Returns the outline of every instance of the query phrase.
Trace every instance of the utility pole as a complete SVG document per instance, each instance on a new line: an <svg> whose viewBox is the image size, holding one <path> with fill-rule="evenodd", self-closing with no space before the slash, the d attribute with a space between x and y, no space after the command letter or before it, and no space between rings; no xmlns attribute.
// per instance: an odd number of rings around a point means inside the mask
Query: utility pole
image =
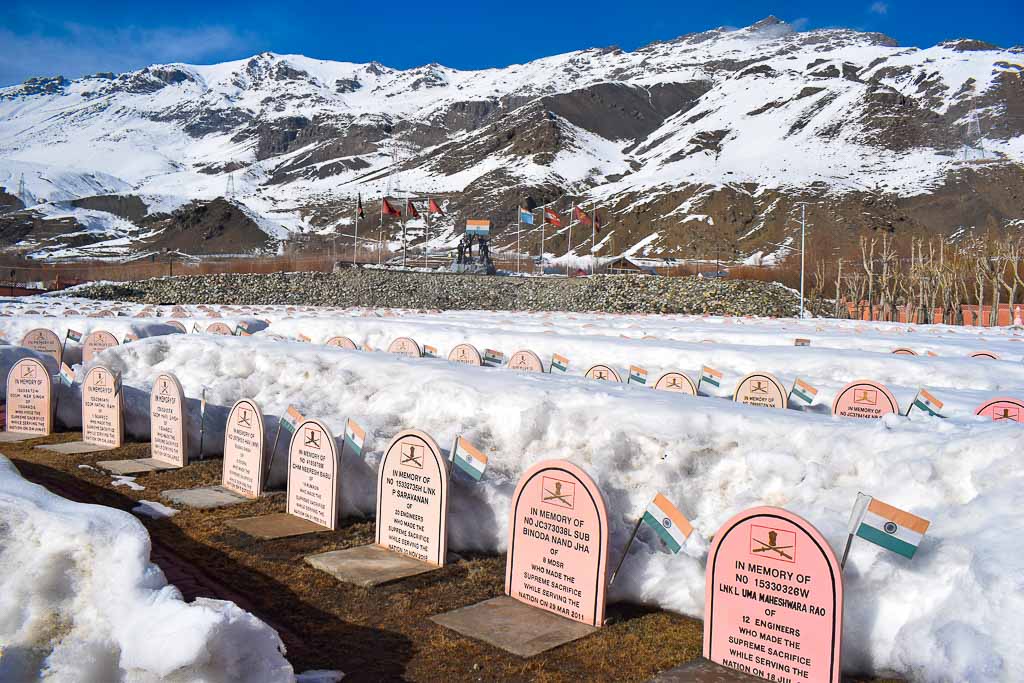
<svg viewBox="0 0 1024 683"><path fill-rule="evenodd" d="M800 273L800 311L799 316L802 320L804 316L805 294L805 256L806 234L806 218L805 211L807 202L800 202L801 210L801 228Z"/></svg>

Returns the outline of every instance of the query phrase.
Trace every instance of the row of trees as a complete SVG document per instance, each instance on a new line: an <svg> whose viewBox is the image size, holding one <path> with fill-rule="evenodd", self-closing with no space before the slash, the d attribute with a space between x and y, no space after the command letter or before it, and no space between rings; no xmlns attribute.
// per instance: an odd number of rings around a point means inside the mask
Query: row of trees
<svg viewBox="0 0 1024 683"><path fill-rule="evenodd" d="M809 299L812 309L839 317L848 317L847 303L855 303L873 318L899 320L899 310L907 311L908 318L918 322L960 324L964 322L963 306L976 310L977 320L982 320L983 307L990 306L988 324L997 325L999 306L1007 304L1012 308L1024 300L1022 265L1024 258L1024 238L1016 235L968 237L952 245L939 238L913 238L899 240L889 232L874 236L860 238L857 252L841 255L808 254Z"/></svg>

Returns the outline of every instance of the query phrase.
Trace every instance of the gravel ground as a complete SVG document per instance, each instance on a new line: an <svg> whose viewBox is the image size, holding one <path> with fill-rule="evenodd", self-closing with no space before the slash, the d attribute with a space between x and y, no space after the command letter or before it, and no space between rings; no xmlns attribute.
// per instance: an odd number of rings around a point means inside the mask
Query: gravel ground
<svg viewBox="0 0 1024 683"><path fill-rule="evenodd" d="M661 277L620 275L570 279L505 277L352 269L344 269L334 273L227 274L153 279L121 283L104 283L75 288L73 294L92 298L158 304L306 305L363 306L438 309L478 309L497 310L723 314L785 317L797 315L798 299L791 291L773 283L739 280L705 280L693 277Z"/></svg>

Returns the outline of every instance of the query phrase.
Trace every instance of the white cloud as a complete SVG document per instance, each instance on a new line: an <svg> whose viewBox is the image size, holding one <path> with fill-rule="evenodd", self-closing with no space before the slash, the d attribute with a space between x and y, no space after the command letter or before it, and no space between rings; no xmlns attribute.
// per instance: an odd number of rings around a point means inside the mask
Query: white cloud
<svg viewBox="0 0 1024 683"><path fill-rule="evenodd" d="M887 15L889 7L888 3L881 1L877 1L870 5L868 12L879 15Z"/></svg>
<svg viewBox="0 0 1024 683"><path fill-rule="evenodd" d="M0 26L0 87L21 82L29 77L43 75L61 75L72 78L101 71L117 72L135 69L155 63L200 61L212 57L221 58L224 54L250 51L251 37L240 35L230 28L215 26L195 28L146 28L128 27L108 29L66 22L51 34L36 33L19 35Z"/></svg>

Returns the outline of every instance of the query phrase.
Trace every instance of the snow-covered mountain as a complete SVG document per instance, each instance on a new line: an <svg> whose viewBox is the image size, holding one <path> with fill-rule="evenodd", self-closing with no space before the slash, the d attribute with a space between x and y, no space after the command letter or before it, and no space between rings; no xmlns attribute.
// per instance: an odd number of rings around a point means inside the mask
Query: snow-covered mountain
<svg viewBox="0 0 1024 683"><path fill-rule="evenodd" d="M288 235L350 233L357 193L368 209L360 229L376 237L380 196L432 198L447 202L448 215L434 224L434 244L450 242L467 217L489 217L508 239L517 204L531 207L551 201L564 217L573 202L600 209L606 228L599 237L600 253L694 256L741 256L778 250L792 234L795 201L819 200L809 211L814 224L851 240L861 228L940 232L1000 228L1024 216L1024 53L962 39L926 49L901 48L884 35L844 30L797 31L770 17L742 30L716 29L626 52L613 47L568 53L499 69L461 71L434 64L407 70L264 53L245 60L209 66L174 64L79 79L39 78L0 91L0 187L0 205L29 207L0 217L0 242L42 255L114 254L164 246L199 252L236 252L268 247ZM563 254L569 234L548 232L547 251ZM572 243L577 254L591 250L590 235L576 234ZM533 254L539 247L539 230L525 241ZM227 196L208 212L206 202Z"/></svg>

